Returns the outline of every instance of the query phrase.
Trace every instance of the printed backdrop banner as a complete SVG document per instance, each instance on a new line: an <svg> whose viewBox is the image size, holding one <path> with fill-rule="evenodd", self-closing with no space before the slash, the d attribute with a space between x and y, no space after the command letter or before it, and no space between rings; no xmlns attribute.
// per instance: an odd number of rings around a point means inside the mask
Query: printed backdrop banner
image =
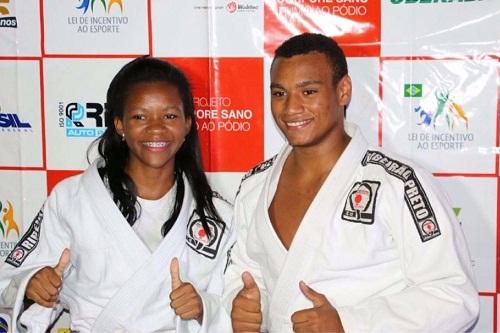
<svg viewBox="0 0 500 333"><path fill-rule="evenodd" d="M284 142L270 114L269 71L275 48L286 39L301 32L319 32L336 39L345 50L353 83L353 97L347 112L347 120L357 123L370 142L415 160L431 171L448 196L468 241L481 299L481 316L472 332L497 332L500 311L499 220L499 139L498 132L500 105L500 0L98 0L0 0L0 259L4 259L31 222L49 192L62 179L80 173L97 154L91 145L107 127L104 119L106 90L115 73L132 58L147 54L170 61L184 70L192 83L198 128L202 142L203 163L213 187L231 201L245 172L257 163L274 155ZM66 313L51 331L60 333L69 331L69 318ZM0 326L10 332L10 313L0 308Z"/></svg>

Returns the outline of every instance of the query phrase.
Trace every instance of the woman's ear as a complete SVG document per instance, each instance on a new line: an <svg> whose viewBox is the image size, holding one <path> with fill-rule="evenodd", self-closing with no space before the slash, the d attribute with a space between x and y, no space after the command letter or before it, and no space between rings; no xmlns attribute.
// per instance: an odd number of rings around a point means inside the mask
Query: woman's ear
<svg viewBox="0 0 500 333"><path fill-rule="evenodd" d="M117 134L122 137L124 136L124 129L122 120L118 117L115 117L114 120L114 124Z"/></svg>
<svg viewBox="0 0 500 333"><path fill-rule="evenodd" d="M186 117L185 122L186 137L188 135L191 129L192 123L194 121L193 117Z"/></svg>

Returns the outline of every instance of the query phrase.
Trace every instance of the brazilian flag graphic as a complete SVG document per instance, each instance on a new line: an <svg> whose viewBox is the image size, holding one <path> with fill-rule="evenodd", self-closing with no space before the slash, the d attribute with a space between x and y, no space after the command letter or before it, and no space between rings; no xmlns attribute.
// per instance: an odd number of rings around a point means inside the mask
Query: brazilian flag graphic
<svg viewBox="0 0 500 333"><path fill-rule="evenodd" d="M422 84L404 84L404 97L422 97L422 93L423 89L422 88Z"/></svg>

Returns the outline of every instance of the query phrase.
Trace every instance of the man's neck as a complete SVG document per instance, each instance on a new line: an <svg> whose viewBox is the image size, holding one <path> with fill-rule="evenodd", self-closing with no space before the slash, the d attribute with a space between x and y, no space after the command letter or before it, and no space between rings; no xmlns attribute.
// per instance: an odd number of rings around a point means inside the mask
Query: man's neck
<svg viewBox="0 0 500 333"><path fill-rule="evenodd" d="M303 179L311 178L315 178L322 175L328 174L337 162L349 143L351 138L345 133L333 142L327 142L311 147L293 147L292 151L289 156L287 162L288 170L298 175Z"/></svg>

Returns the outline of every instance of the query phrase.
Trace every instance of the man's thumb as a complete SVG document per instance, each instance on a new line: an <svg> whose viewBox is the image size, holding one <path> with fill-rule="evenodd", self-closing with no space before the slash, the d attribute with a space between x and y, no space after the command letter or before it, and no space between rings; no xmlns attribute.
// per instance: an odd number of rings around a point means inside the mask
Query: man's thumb
<svg viewBox="0 0 500 333"><path fill-rule="evenodd" d="M176 289L182 285L182 281L180 277L179 264L178 260L175 256L171 261L170 268L172 287L172 291Z"/></svg>
<svg viewBox="0 0 500 333"><path fill-rule="evenodd" d="M243 290L244 290L247 297L253 298L255 299L260 298L260 292L258 286L255 281L252 275L248 272L244 272L242 275L242 280L244 285Z"/></svg>
<svg viewBox="0 0 500 333"><path fill-rule="evenodd" d="M55 271L58 276L62 279L62 278L64 271L69 264L70 262L70 250L66 248L65 248L62 253L59 260L57 265L54 268Z"/></svg>
<svg viewBox="0 0 500 333"><path fill-rule="evenodd" d="M299 283L299 287L302 292L306 298L310 300L313 304L314 307L319 307L325 304L326 300L327 301L324 295L315 291L315 290L308 286L305 282L301 281Z"/></svg>

